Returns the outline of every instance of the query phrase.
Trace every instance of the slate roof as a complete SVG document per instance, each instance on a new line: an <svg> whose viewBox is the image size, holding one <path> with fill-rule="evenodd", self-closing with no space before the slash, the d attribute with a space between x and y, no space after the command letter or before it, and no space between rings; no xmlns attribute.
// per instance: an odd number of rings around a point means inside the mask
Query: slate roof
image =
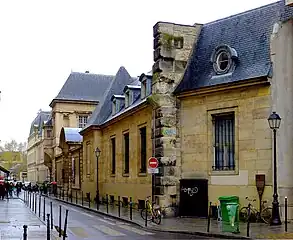
<svg viewBox="0 0 293 240"><path fill-rule="evenodd" d="M95 102L100 101L103 97L105 92L113 80L115 76L87 73L72 72L69 76L65 83L58 94L49 105L51 106L54 100L69 100L90 101Z"/></svg>
<svg viewBox="0 0 293 240"><path fill-rule="evenodd" d="M49 111L39 111L38 115L37 116L33 121L31 124L29 136L31 136L33 134L34 130L34 126L36 125L38 130L38 135L41 136L42 136L42 129L45 121L46 122L48 120L51 114L51 112Z"/></svg>
<svg viewBox="0 0 293 240"><path fill-rule="evenodd" d="M212 22L203 25L199 38L193 52L187 68L182 80L174 91L175 94L182 92L194 90L200 88L219 84L228 83L268 76L271 74L270 45L270 36L273 29L273 25L283 17L283 19L293 16L293 8L284 8L284 0L232 16ZM213 65L210 60L214 50L223 43L236 50L238 55L238 62L234 71L230 75L228 74L214 78L215 74L213 69Z"/></svg>
<svg viewBox="0 0 293 240"><path fill-rule="evenodd" d="M132 78L124 67L120 67L109 87L105 92L105 94L103 98L103 102L97 106L90 117L86 126L83 130L93 125L97 126L102 124L111 116L112 112L112 104L111 99L113 95L123 95L123 90L126 85L132 85L132 83L136 83L137 79L136 78Z"/></svg>
<svg viewBox="0 0 293 240"><path fill-rule="evenodd" d="M83 129L79 128L69 128L65 127L63 128L64 130L65 142L68 143L68 142L81 143L83 139L83 137L78 133Z"/></svg>

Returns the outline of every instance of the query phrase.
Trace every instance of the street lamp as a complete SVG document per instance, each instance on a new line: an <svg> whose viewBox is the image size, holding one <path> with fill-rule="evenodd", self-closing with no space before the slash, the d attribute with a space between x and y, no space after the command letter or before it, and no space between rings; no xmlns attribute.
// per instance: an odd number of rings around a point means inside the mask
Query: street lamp
<svg viewBox="0 0 293 240"><path fill-rule="evenodd" d="M277 129L279 129L281 121L281 117L275 112L274 112L269 116L268 121L270 127L273 131L274 145L273 149L274 149L274 174L274 189L272 207L272 214L271 225L280 225L282 224L280 219L279 206L277 188L277 163L276 150L277 152L276 145L276 133Z"/></svg>
<svg viewBox="0 0 293 240"><path fill-rule="evenodd" d="M101 151L98 147L95 149L96 161L97 159L97 164L96 173L97 171L96 178L97 183L96 190L96 196L97 210L99 207L99 182L98 184L99 180L98 170L99 171L98 165L98 161L100 156Z"/></svg>

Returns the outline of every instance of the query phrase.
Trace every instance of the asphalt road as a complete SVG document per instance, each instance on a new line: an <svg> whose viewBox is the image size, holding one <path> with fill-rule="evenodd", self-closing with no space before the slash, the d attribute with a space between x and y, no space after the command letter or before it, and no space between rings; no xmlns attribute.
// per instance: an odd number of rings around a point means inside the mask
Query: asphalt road
<svg viewBox="0 0 293 240"><path fill-rule="evenodd" d="M68 225L67 232L69 240L78 240L82 239L93 240L110 240L115 239L124 240L161 239L210 239L203 237L185 234L175 234L171 233L155 232L148 229L141 228L133 224L127 223L108 217L104 216L72 206L53 200L46 198L45 204L46 206L45 212L50 214L50 203L52 200L53 212L53 220L54 226L59 226L59 206L61 206L62 212L62 222L61 220L62 225L61 228L64 229L65 210L68 209ZM41 210L41 216L43 219L43 199L42 197ZM40 211L37 204L37 215L39 215L38 211Z"/></svg>

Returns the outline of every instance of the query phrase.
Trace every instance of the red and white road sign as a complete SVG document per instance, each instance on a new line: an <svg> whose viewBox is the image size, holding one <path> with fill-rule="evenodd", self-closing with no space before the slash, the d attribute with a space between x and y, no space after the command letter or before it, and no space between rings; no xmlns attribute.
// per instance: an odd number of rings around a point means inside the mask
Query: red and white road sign
<svg viewBox="0 0 293 240"><path fill-rule="evenodd" d="M150 168L154 169L158 167L159 164L158 161L155 157L150 157L152 158L149 158L148 162L149 168Z"/></svg>

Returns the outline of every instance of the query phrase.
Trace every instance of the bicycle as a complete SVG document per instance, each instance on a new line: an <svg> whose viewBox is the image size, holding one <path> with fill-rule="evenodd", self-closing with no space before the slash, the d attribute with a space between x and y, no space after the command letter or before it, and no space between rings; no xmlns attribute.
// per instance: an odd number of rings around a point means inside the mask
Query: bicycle
<svg viewBox="0 0 293 240"><path fill-rule="evenodd" d="M146 215L147 217L147 221L152 221L158 225L161 223L161 211L160 206L156 205L155 205L154 201L152 204L150 200L151 196L147 196L149 197L146 197L146 208L142 209L141 211L141 215L142 219L146 220Z"/></svg>
<svg viewBox="0 0 293 240"><path fill-rule="evenodd" d="M262 220L264 223L269 224L271 220L272 216L272 207L267 207L264 205L268 202L266 201L261 201L261 209L260 211L254 207L251 203L252 202L256 202L256 199L249 199L247 196L246 199L249 203L250 209L250 213L249 211L249 207L242 207L240 211L240 219L244 221L244 222L251 218L251 216L253 216L257 219L255 220L258 221Z"/></svg>

